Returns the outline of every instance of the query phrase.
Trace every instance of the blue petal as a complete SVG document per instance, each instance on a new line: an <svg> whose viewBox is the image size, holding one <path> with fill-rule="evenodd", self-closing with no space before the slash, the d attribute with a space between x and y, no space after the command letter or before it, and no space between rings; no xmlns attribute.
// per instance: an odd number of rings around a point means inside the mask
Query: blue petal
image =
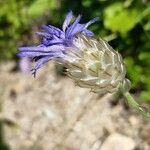
<svg viewBox="0 0 150 150"><path fill-rule="evenodd" d="M82 31L83 34L87 36L94 36L94 33L91 31L87 29L86 29Z"/></svg>
<svg viewBox="0 0 150 150"><path fill-rule="evenodd" d="M65 50L65 47L62 45L52 45L54 46L42 47L39 46L35 47L37 46L29 47L21 47L17 49L21 52L26 51L39 52L48 53L52 51L61 51Z"/></svg>
<svg viewBox="0 0 150 150"><path fill-rule="evenodd" d="M56 35L57 37L61 37L60 36L62 32L60 29L50 25L46 26L47 25L43 25L42 28L44 30L47 32L52 35Z"/></svg>
<svg viewBox="0 0 150 150"><path fill-rule="evenodd" d="M55 55L51 54L53 55L43 56L38 59L37 59L35 67L31 70L33 75L34 75L35 78L37 70L41 68L44 64L53 59L59 57L59 58L64 57L62 53L58 54L60 55L53 54Z"/></svg>
<svg viewBox="0 0 150 150"><path fill-rule="evenodd" d="M68 28L66 32L66 38L71 38L72 33L74 30L76 26L79 22L81 18L81 15L78 15L78 16L72 25L69 27Z"/></svg>
<svg viewBox="0 0 150 150"><path fill-rule="evenodd" d="M53 58L53 56L46 56L44 57L43 57L37 61L36 65L35 65L34 69L31 70L33 75L34 75L35 78L37 70L41 68L42 66Z"/></svg>
<svg viewBox="0 0 150 150"><path fill-rule="evenodd" d="M17 54L19 57L32 57L41 56L45 56L50 55L50 53L36 52L28 51L24 51L26 52L21 52Z"/></svg>
<svg viewBox="0 0 150 150"><path fill-rule="evenodd" d="M90 31L86 29L87 27L99 19L98 17L97 17L93 19L86 23L87 24L82 24L78 23L75 27L71 34L69 35L72 36L73 36L79 33L80 32L85 33L85 35L90 36L88 35L93 36L94 35L93 32Z"/></svg>
<svg viewBox="0 0 150 150"><path fill-rule="evenodd" d="M36 32L36 34L44 37L52 37L52 35L46 32Z"/></svg>
<svg viewBox="0 0 150 150"><path fill-rule="evenodd" d="M65 49L66 48L62 45L52 45L54 46L44 47L23 47L19 48L20 53L17 55L20 57L31 57L40 56L55 55L58 57Z"/></svg>
<svg viewBox="0 0 150 150"><path fill-rule="evenodd" d="M99 17L96 17L94 18L85 24L85 28L86 28L90 25L99 20Z"/></svg>
<svg viewBox="0 0 150 150"><path fill-rule="evenodd" d="M85 26L86 25L82 25L78 23L74 28L70 34L69 36L72 37L79 33L80 32L82 32L84 30Z"/></svg>
<svg viewBox="0 0 150 150"><path fill-rule="evenodd" d="M42 42L45 46L52 46L58 44L56 45L63 44L64 41L61 39L55 39L51 40L44 38Z"/></svg>
<svg viewBox="0 0 150 150"><path fill-rule="evenodd" d="M71 10L67 15L63 24L62 28L65 33L66 28L69 26L69 25L73 17L73 14Z"/></svg>

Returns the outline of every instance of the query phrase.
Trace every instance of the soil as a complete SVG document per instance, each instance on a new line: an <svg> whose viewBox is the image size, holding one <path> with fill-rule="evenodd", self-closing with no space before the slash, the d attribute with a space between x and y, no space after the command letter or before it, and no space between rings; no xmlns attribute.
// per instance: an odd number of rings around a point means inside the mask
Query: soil
<svg viewBox="0 0 150 150"><path fill-rule="evenodd" d="M132 109L125 107L124 100L122 97L118 103L115 98L110 94L100 95L91 92L87 89L81 88L75 85L73 81L69 77L58 75L55 68L56 68L54 63L50 63L39 71L36 78L34 78L30 75L24 74L14 69L16 64L13 62L0 63L0 102L1 106L0 119L4 121L4 133L6 141L12 150L120 150L119 141L126 146L126 150L150 150L150 123L137 112Z"/></svg>

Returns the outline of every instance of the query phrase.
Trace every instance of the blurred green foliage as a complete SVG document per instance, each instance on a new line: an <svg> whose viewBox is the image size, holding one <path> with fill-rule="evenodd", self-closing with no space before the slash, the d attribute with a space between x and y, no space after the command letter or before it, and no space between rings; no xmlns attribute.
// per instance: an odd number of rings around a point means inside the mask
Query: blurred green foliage
<svg viewBox="0 0 150 150"><path fill-rule="evenodd" d="M36 21L36 20L43 16L45 14L50 10L55 8L56 6L56 1L54 0L0 0L0 53L1 51L0 59L11 59L15 57L16 51L16 47L19 40L22 39L24 33L26 32L30 32L29 29L32 24L33 26L34 20L36 22L35 26L37 25L38 21Z"/></svg>
<svg viewBox="0 0 150 150"><path fill-rule="evenodd" d="M5 140L4 134L5 135L4 131L3 127L4 129L4 124L2 120L0 120L0 150L10 150L9 146Z"/></svg>
<svg viewBox="0 0 150 150"><path fill-rule="evenodd" d="M16 58L16 48L18 45L29 44L32 40L30 35L31 35L33 28L43 24L44 23L48 23L60 26L66 13L71 9L76 15L80 13L83 14L83 22L88 20L96 16L100 16L100 21L96 24L91 27L91 28L95 33L97 37L106 38L113 47L115 49L119 51L123 55L125 63L127 67L127 77L131 80L132 84L132 92L136 92L140 94L140 99L150 101L150 54L149 50L150 44L150 3L146 0L78 0L74 1L66 0L6 0L2 1L0 1L1 10L0 8L0 53L1 51L0 60Z"/></svg>

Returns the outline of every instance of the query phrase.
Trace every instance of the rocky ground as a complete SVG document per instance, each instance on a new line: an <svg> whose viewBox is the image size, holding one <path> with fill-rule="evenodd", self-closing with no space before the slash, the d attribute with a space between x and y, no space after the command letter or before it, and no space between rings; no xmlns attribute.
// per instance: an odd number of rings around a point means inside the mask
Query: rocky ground
<svg viewBox="0 0 150 150"><path fill-rule="evenodd" d="M90 92L86 89L75 86L72 80L65 76L61 76L56 74L54 63L51 63L47 66L43 67L35 79L30 75L25 75L20 72L13 70L15 63L11 62L0 64L0 102L2 109L1 108L0 119L10 120L6 122L13 122L17 127L13 127L5 125L4 131L6 140L9 144L12 150L121 150L150 150L150 126L149 122L136 112L133 110L124 108L123 100L120 100L118 104L114 104L114 98L109 94L101 96Z"/></svg>

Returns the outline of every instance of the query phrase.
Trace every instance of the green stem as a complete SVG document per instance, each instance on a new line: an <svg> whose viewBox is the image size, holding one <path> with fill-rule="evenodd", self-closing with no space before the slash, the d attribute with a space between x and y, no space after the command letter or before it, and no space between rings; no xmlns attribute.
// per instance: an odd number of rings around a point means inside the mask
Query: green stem
<svg viewBox="0 0 150 150"><path fill-rule="evenodd" d="M146 118L150 119L150 112L146 110L137 103L134 99L129 92L123 92L123 94L126 98L129 105L133 108L137 110L143 114Z"/></svg>

